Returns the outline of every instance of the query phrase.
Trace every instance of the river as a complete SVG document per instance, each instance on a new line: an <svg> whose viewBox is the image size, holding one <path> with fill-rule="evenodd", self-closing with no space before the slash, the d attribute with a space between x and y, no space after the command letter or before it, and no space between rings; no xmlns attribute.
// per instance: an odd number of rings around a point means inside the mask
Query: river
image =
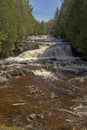
<svg viewBox="0 0 87 130"><path fill-rule="evenodd" d="M79 57L74 57L73 54L71 47L69 42L68 42L64 39L58 38L60 39L57 39L51 36L31 36L26 39L33 43L32 44L35 42L39 43L39 49L31 50L24 52L19 55L15 57L8 57L10 58L0 60L0 96L0 123L6 124L9 125L17 125L26 130L31 126L32 128L33 126L35 130L46 130L44 129L53 130L60 130L64 129L69 130L86 130L87 128L87 63L83 61L81 61Z"/></svg>

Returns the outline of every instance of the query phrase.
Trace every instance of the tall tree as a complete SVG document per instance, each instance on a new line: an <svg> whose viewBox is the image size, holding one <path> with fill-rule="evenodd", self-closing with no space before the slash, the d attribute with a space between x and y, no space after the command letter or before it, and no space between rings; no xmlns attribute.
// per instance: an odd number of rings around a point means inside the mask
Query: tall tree
<svg viewBox="0 0 87 130"><path fill-rule="evenodd" d="M64 0L62 4L62 6L59 12L59 15L56 21L56 23L54 27L55 32L54 30L53 34L56 36L60 35L69 39L72 44L72 45L77 51L81 53L86 57L87 53L87 23L86 25L87 21L87 2L86 0L82 1L84 0Z"/></svg>
<svg viewBox="0 0 87 130"><path fill-rule="evenodd" d="M14 44L13 44L15 41L17 37L16 28L14 13L15 12L14 7L14 0L8 0L10 1L6 0L4 0L0 2L0 14L1 18L0 23L0 32L1 32L5 33L3 34L6 35L6 39L4 41L2 38L1 43L1 47L2 55L9 55L9 54L14 48Z"/></svg>
<svg viewBox="0 0 87 130"><path fill-rule="evenodd" d="M36 20L32 15L32 8L30 4L29 6L29 0L2 0L0 3L0 53L2 56L6 56L11 55L9 54L13 51L14 47L14 42L18 41L16 40L26 35L38 34L43 30L42 34L43 33L44 33L44 23L41 24L37 21ZM43 28L41 31L40 28L40 27Z"/></svg>

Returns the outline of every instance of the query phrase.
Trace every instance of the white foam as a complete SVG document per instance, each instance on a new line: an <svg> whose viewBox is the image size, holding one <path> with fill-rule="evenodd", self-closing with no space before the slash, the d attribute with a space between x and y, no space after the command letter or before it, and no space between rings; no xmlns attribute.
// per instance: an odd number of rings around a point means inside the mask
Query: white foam
<svg viewBox="0 0 87 130"><path fill-rule="evenodd" d="M56 80L57 80L57 79L52 72L48 71L47 71L44 69L40 70L37 70L33 71L34 74L38 76L42 76L42 77L51 79Z"/></svg>

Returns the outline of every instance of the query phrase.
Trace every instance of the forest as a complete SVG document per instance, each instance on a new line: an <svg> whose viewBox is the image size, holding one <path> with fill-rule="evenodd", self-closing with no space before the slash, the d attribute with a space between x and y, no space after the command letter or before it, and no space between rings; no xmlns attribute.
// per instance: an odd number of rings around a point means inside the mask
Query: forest
<svg viewBox="0 0 87 130"><path fill-rule="evenodd" d="M59 36L67 38L70 42L77 55L81 56L81 58L87 60L87 0L64 0L62 4L62 6L60 10L56 9L55 15L53 20L52 18L52 20L48 22L51 23L52 27L51 25L50 33L57 37Z"/></svg>
<svg viewBox="0 0 87 130"><path fill-rule="evenodd" d="M6 57L4 56L8 57L14 49L14 44L16 41L24 36L33 35L42 34L44 31L44 22L42 21L43 22L38 22L34 17L33 15L32 17L32 11L33 9L31 5L29 5L29 0L2 0L0 3L0 53L1 57Z"/></svg>
<svg viewBox="0 0 87 130"><path fill-rule="evenodd" d="M9 56L14 49L14 43L19 39L25 36L31 35L50 34L54 35L56 37L60 36L63 37L67 38L70 42L72 46L72 47L78 55L82 57L80 58L87 60L86 56L87 54L87 1L85 0L63 0L61 9L56 9L55 15L54 18L45 23L43 22L45 21L40 22L36 20L32 14L32 10L33 10L32 6L29 3L31 2L28 0L2 0L0 4L0 54L2 57L7 56Z"/></svg>

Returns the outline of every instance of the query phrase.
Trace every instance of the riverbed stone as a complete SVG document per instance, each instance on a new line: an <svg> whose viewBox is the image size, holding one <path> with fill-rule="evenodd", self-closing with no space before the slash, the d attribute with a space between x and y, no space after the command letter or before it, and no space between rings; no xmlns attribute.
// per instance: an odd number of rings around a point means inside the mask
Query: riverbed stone
<svg viewBox="0 0 87 130"><path fill-rule="evenodd" d="M29 115L29 118L33 120L35 120L37 117L37 115L33 113Z"/></svg>

